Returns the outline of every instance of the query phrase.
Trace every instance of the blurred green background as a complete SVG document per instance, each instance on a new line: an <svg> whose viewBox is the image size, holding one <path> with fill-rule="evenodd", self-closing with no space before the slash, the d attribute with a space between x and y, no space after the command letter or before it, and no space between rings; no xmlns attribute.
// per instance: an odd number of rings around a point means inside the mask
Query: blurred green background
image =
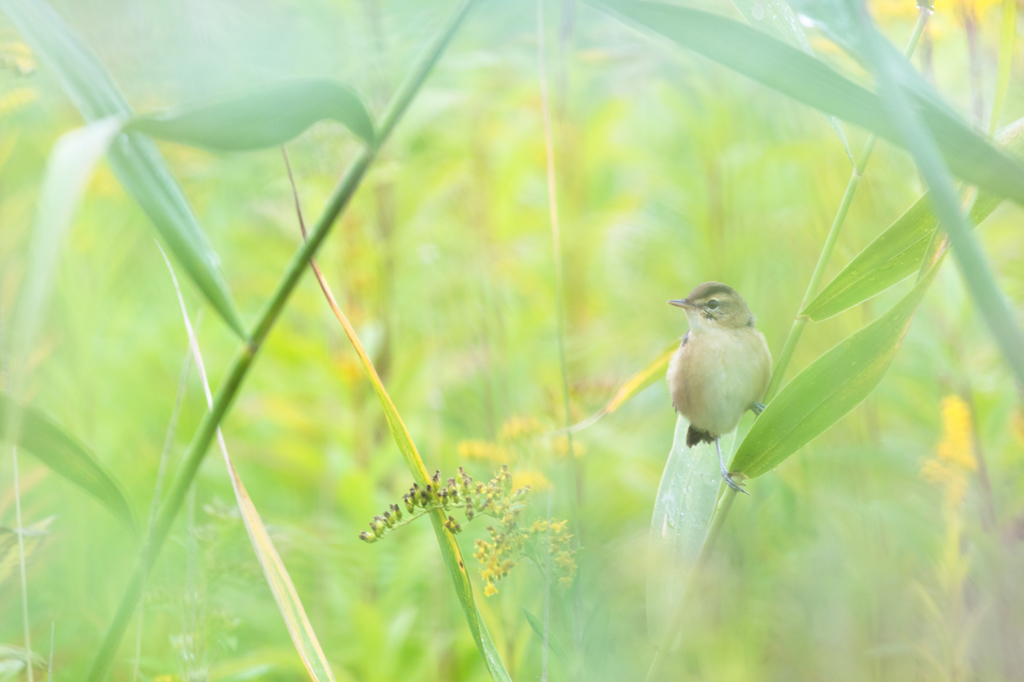
<svg viewBox="0 0 1024 682"><path fill-rule="evenodd" d="M729 518L707 589L693 603L675 665L680 678L715 680L1024 680L1024 417L1020 395L951 262L928 293L890 373L865 404L774 472L751 482ZM320 264L381 374L430 469L449 477L460 464L484 481L504 462L534 491L527 515L543 518L551 485L555 517L570 517L564 438L550 434L563 424L534 4L486 1L474 10L321 251ZM573 422L592 414L687 327L681 312L664 304L707 280L726 281L746 297L776 356L785 339L851 172L845 151L822 115L690 53L653 41L577 2L552 0L545 5L565 279L568 366ZM487 680L427 521L419 522L371 546L356 536L412 483L371 388L312 276L304 276L223 426L228 449L280 552L338 680ZM146 519L187 345L175 296L147 218L102 163L75 220L30 367L27 397L90 447L123 485L139 519ZM135 110L148 112L291 76L328 76L353 84L379 114L416 55L442 24L453 3L398 0L152 2L60 0L54 7L108 65ZM140 680L308 680L249 544L221 458L211 452L148 584L141 640ZM641 680L652 655L645 619L646 549L652 506L676 420L662 380L575 438L582 483L578 522L586 680ZM27 561L28 600L34 650L46 658L52 625L55 679L83 679L126 583L137 552L126 532L92 499L23 452L18 456L24 524L55 518ZM215 248L246 321L253 320L301 240L281 153L214 154L160 144ZM43 166L56 138L83 123L55 80L0 16L0 317L7 328L20 289ZM996 78L999 4L939 1L914 62L966 119L985 129ZM519 608L542 611L543 577L525 561L485 600L471 548L486 521L458 535L487 625L514 680L540 676L540 643ZM922 194L923 186L907 154L882 142L861 182L825 282ZM316 215L358 144L340 124L320 123L287 146L307 220ZM1024 307L1024 213L1006 203L978 229L999 282L1019 315ZM789 375L884 311L908 289L906 283L806 331ZM231 332L207 309L198 335L214 388L236 344ZM166 467L173 474L206 406L193 370ZM22 646L21 584L16 570L0 583L0 644ZM912 0L870 6L889 38L902 48L917 16ZM0 456L0 525L15 526L12 457ZM1024 69L1017 49L1003 125L1024 115ZM818 54L857 81L865 73L814 33ZM132 623L111 678L131 680L137 632ZM717 0L700 7L739 18L733 5ZM204 305L187 284L184 296L194 316ZM851 149L859 150L867 134L848 125ZM552 657L551 679L568 679L568 668ZM13 663L0 678L24 679Z"/></svg>

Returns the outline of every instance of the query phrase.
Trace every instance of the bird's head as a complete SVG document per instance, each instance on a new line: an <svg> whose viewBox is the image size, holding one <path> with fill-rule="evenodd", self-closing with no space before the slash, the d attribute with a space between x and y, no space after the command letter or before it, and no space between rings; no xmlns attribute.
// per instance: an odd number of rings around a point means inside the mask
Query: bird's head
<svg viewBox="0 0 1024 682"><path fill-rule="evenodd" d="M728 285L713 281L703 283L694 289L685 299L668 301L672 305L683 308L686 312L691 329L698 330L709 328L730 329L755 326L754 318L742 296Z"/></svg>

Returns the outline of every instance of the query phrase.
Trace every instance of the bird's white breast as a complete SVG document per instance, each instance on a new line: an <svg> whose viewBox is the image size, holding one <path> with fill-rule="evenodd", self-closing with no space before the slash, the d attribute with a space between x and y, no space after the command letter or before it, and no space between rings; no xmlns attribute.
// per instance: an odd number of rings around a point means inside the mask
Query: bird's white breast
<svg viewBox="0 0 1024 682"><path fill-rule="evenodd" d="M752 327L725 329L706 326L692 331L670 361L667 377L674 406L695 428L707 431L715 436L727 433L736 427L746 409L763 397L770 376L771 358L763 335Z"/></svg>

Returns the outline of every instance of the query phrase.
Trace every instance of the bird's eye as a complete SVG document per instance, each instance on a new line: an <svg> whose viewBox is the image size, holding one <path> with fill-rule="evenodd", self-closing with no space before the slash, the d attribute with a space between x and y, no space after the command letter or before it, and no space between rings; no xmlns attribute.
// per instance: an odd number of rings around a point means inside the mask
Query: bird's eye
<svg viewBox="0 0 1024 682"><path fill-rule="evenodd" d="M709 309L714 310L718 308L719 306L719 302L715 299L711 299L707 302L706 307Z"/></svg>

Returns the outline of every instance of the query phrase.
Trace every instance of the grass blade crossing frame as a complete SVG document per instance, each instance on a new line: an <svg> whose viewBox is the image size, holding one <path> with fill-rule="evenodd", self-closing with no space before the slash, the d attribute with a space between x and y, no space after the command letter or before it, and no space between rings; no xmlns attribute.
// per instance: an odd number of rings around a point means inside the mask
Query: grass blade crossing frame
<svg viewBox="0 0 1024 682"><path fill-rule="evenodd" d="M480 614L473 594L472 587L459 546L452 533L444 528L445 516L441 509L433 509L429 515L445 564L449 572L475 642L493 679L499 682L511 681ZM315 258L310 258L310 265L327 301L353 347L380 402L393 437L415 481L425 489L430 483L430 476L404 423L355 331L339 306ZM288 170L289 176L292 181L293 194L300 227L304 238L306 234L297 192L289 163Z"/></svg>
<svg viewBox="0 0 1024 682"><path fill-rule="evenodd" d="M275 290L267 300L254 326L251 340L240 344L214 397L213 407L204 416L185 454L182 465L174 479L126 587L121 601L88 676L88 682L100 682L106 677L121 639L141 595L146 578L166 538L218 427L237 394L259 349L269 333L306 268L339 216L348 204L375 158L377 151L393 130L445 49L475 0L462 0L448 22L427 47L396 93L379 126L375 144L360 151L341 178L312 229L308 240L302 243L290 261Z"/></svg>

